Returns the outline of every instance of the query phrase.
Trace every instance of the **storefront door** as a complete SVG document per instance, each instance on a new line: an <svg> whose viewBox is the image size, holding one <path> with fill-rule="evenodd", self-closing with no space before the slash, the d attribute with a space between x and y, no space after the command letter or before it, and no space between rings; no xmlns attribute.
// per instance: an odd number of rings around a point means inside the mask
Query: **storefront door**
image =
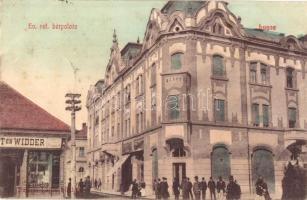
<svg viewBox="0 0 307 200"><path fill-rule="evenodd" d="M182 181L182 178L185 177L186 177L186 164L184 163L173 163L173 178L177 178L179 179L179 183L183 182Z"/></svg>

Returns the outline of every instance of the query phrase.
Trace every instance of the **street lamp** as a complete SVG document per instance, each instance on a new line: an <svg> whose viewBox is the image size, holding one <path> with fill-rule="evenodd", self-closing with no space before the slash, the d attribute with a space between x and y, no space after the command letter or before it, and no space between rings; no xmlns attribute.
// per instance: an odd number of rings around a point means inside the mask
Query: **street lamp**
<svg viewBox="0 0 307 200"><path fill-rule="evenodd" d="M81 95L82 94L68 93L64 96L69 99L66 100L67 107L66 108L67 111L71 111L71 145L72 149L71 168L71 180L72 180L71 184L72 198L76 198L76 150L75 131L75 112L81 110L81 106L79 105L81 102L79 99Z"/></svg>

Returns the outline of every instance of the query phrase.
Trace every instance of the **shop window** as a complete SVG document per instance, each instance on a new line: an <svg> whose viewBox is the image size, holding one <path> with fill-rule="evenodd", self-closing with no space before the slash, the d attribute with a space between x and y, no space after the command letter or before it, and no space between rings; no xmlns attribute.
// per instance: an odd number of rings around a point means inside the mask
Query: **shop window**
<svg viewBox="0 0 307 200"><path fill-rule="evenodd" d="M176 139L171 139L167 141L172 157L185 157L186 155L186 153L184 149L184 144L182 139L174 138Z"/></svg>
<svg viewBox="0 0 307 200"><path fill-rule="evenodd" d="M259 126L260 121L259 118L259 104L253 103L252 106L252 120L253 126Z"/></svg>
<svg viewBox="0 0 307 200"><path fill-rule="evenodd" d="M268 186L269 193L271 193L275 191L275 176L274 165L273 156L271 152L265 149L257 149L259 150L255 150L252 156L252 176L253 184L254 186L257 180L261 175L263 177Z"/></svg>
<svg viewBox="0 0 307 200"><path fill-rule="evenodd" d="M167 101L167 106L169 113L169 119L174 120L174 119L178 119L179 117L179 97L176 95L170 95L172 96L168 96Z"/></svg>
<svg viewBox="0 0 307 200"><path fill-rule="evenodd" d="M215 120L218 121L222 122L225 121L225 101L220 99L216 99L214 100L215 116Z"/></svg>
<svg viewBox="0 0 307 200"><path fill-rule="evenodd" d="M218 55L214 55L213 58L213 76L220 77L224 77L225 75L225 70L224 61L223 57Z"/></svg>
<svg viewBox="0 0 307 200"><path fill-rule="evenodd" d="M263 117L263 126L265 127L269 127L269 106L267 105L262 105Z"/></svg>
<svg viewBox="0 0 307 200"><path fill-rule="evenodd" d="M83 147L79 147L79 157L84 157L85 155L85 148Z"/></svg>
<svg viewBox="0 0 307 200"><path fill-rule="evenodd" d="M29 157L28 166L29 164L28 173L28 182L30 187L35 187L46 188L50 187L57 188L59 185L59 176L60 168L59 170L60 162L60 156L57 154L49 152L45 152L39 151L41 152L31 151L33 152L29 152Z"/></svg>
<svg viewBox="0 0 307 200"><path fill-rule="evenodd" d="M171 69L176 70L181 69L182 67L182 63L183 53L176 53L172 55L171 58Z"/></svg>
<svg viewBox="0 0 307 200"><path fill-rule="evenodd" d="M288 108L288 122L289 128L295 128L296 126L296 117L297 113L296 108Z"/></svg>
<svg viewBox="0 0 307 200"><path fill-rule="evenodd" d="M294 88L294 69L292 68L287 68L286 71L287 88Z"/></svg>
<svg viewBox="0 0 307 200"><path fill-rule="evenodd" d="M220 146L217 146L213 148L212 154L211 157L212 173L212 177L216 180L221 176L226 181L231 173L230 170L230 154L227 148L223 145Z"/></svg>

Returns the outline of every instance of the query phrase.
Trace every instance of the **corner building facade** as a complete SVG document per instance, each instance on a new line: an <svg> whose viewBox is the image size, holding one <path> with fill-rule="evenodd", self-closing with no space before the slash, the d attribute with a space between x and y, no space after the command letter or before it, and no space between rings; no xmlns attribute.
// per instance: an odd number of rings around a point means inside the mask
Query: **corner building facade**
<svg viewBox="0 0 307 200"><path fill-rule="evenodd" d="M88 163L89 173L93 179L102 179L102 190L127 190L133 179L146 182L146 195L153 192L152 182L156 178L167 177L171 187L173 177L189 177L192 181L194 176L205 177L207 181L211 175L216 180L221 175L227 183L229 174L234 176L241 188L243 194L254 194L255 180L262 175L269 186L270 193L280 198L282 191L281 183L285 166L291 157L300 160L300 165L306 166L307 115L306 94L307 36L298 38L278 33L246 28L241 23L241 19L232 13L225 2L198 1L184 2L170 1L161 10L152 9L148 22L143 43L129 43L120 51L116 35L114 32L110 58L104 78L89 89L87 102L88 114L88 136L89 140ZM295 153L292 149L300 149L299 153Z"/></svg>

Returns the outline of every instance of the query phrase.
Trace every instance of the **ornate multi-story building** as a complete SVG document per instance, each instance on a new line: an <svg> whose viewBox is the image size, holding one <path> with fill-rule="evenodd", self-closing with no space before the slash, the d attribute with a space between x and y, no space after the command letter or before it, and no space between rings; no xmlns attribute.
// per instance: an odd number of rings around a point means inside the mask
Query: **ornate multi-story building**
<svg viewBox="0 0 307 200"><path fill-rule="evenodd" d="M161 9L152 9L147 26L143 42L129 43L120 50L115 32L109 61L103 79L90 88L87 101L88 115L88 169L92 179L101 178L103 190L127 190L132 180L145 181L147 194L152 192L152 183L155 178L168 177L169 185L174 177L181 179L185 176L192 178L196 175L208 179L211 175L215 180L220 176L227 180L229 175L233 175L240 185L243 194L253 194L256 179L262 175L268 184L270 193L280 197L284 167L290 157L300 160L300 164L306 167L307 163L306 149L307 133L307 79L306 75L307 61L307 36L299 37L245 27L241 24L241 18L234 15L227 7L227 2L211 1L170 1Z"/></svg>

